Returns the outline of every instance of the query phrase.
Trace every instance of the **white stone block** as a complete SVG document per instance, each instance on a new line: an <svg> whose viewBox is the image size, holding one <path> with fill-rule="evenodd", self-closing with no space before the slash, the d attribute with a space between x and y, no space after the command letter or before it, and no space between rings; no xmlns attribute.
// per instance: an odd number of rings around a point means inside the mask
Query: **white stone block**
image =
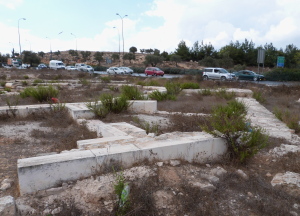
<svg viewBox="0 0 300 216"><path fill-rule="evenodd" d="M115 144L132 142L134 141L134 137L130 136L118 136L114 137L110 137L91 139L85 140L81 140L77 141L77 145L78 149L89 149L102 148L106 148L108 144L109 145Z"/></svg>
<svg viewBox="0 0 300 216"><path fill-rule="evenodd" d="M18 160L18 173L20 192L22 196L22 194L31 193L40 190L49 188L54 187L60 184L65 181L74 180L84 177L92 176L96 171L96 164L95 155L91 151L87 150L85 151L81 151L44 156L21 159Z"/></svg>

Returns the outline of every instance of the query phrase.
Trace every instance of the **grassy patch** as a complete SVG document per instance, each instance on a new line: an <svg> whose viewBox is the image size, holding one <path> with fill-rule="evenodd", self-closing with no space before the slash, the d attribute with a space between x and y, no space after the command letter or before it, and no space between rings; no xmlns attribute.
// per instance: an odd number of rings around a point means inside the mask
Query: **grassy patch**
<svg viewBox="0 0 300 216"><path fill-rule="evenodd" d="M21 98L32 97L35 99L40 102L49 101L53 97L57 97L59 93L59 90L52 86L38 86L37 88L29 87L30 88L25 88L23 92L20 93Z"/></svg>

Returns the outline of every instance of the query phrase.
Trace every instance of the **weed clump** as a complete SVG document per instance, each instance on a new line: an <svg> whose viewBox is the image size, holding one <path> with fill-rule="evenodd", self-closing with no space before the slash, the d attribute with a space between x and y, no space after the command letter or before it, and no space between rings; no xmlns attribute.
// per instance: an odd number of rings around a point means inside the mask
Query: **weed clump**
<svg viewBox="0 0 300 216"><path fill-rule="evenodd" d="M200 87L198 83L188 82L190 83L182 83L180 86L181 89L199 89Z"/></svg>
<svg viewBox="0 0 300 216"><path fill-rule="evenodd" d="M264 103L266 100L263 96L261 92L255 91L254 93L253 91L253 96L251 96L259 102L262 103Z"/></svg>
<svg viewBox="0 0 300 216"><path fill-rule="evenodd" d="M268 142L268 137L263 134L263 129L256 127L251 126L249 122L246 118L246 106L242 103L235 100L229 102L227 106L218 106L213 109L212 114L210 118L210 126L206 125L201 128L217 137L225 138L228 149L229 158L232 160L237 160L241 163L243 163L248 159L254 155L261 149L267 146Z"/></svg>
<svg viewBox="0 0 300 216"><path fill-rule="evenodd" d="M21 98L32 97L38 101L41 102L48 101L53 97L57 97L60 91L52 86L44 87L46 86L38 86L37 88L29 87L30 88L25 88L23 92L20 93Z"/></svg>
<svg viewBox="0 0 300 216"><path fill-rule="evenodd" d="M133 86L125 85L121 87L121 94L129 100L145 100L145 99L144 95L140 92L138 88L135 86Z"/></svg>

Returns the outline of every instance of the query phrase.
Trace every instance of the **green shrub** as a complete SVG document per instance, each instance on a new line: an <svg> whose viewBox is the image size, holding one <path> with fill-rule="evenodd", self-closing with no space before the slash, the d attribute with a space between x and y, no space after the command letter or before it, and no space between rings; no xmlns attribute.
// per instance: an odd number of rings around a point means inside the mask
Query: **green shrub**
<svg viewBox="0 0 300 216"><path fill-rule="evenodd" d="M25 74L24 79L29 79L29 77L30 76L26 75Z"/></svg>
<svg viewBox="0 0 300 216"><path fill-rule="evenodd" d="M11 92L11 88L6 87L5 86L4 91L9 92Z"/></svg>
<svg viewBox="0 0 300 216"><path fill-rule="evenodd" d="M110 83L111 82L111 78L107 76L105 77L100 77L101 81L105 83Z"/></svg>
<svg viewBox="0 0 300 216"><path fill-rule="evenodd" d="M217 97L223 98L227 100L230 100L234 98L235 97L235 93L233 92L228 92L224 89L220 89L216 91L215 94Z"/></svg>
<svg viewBox="0 0 300 216"><path fill-rule="evenodd" d="M192 83L182 83L180 86L181 89L199 89L200 87L198 83L194 83L190 82Z"/></svg>
<svg viewBox="0 0 300 216"><path fill-rule="evenodd" d="M133 86L125 85L121 87L121 94L127 98L129 100L145 100L145 99L144 95L140 92L136 86Z"/></svg>
<svg viewBox="0 0 300 216"><path fill-rule="evenodd" d="M20 93L20 96L23 98L28 97L32 97L38 101L41 102L48 101L53 97L57 97L60 91L52 86L38 86L37 88L29 87L30 88L25 88L23 92Z"/></svg>
<svg viewBox="0 0 300 216"><path fill-rule="evenodd" d="M274 114L279 120L284 122L290 129L294 129L296 134L297 133L300 132L299 118L298 115L294 115L289 112L289 110L282 110L276 107L275 107L273 111Z"/></svg>
<svg viewBox="0 0 300 216"><path fill-rule="evenodd" d="M80 80L79 78L79 83L83 85L84 86L89 86L90 84L91 83L87 80L83 78L81 78Z"/></svg>
<svg viewBox="0 0 300 216"><path fill-rule="evenodd" d="M28 84L28 82L26 81L22 81L22 86L27 86Z"/></svg>
<svg viewBox="0 0 300 216"><path fill-rule="evenodd" d="M119 97L113 98L115 97L111 94L103 94L100 96L100 100L103 107L110 112L117 113L119 113L123 111L127 110L130 104L129 103L126 96L122 95Z"/></svg>
<svg viewBox="0 0 300 216"><path fill-rule="evenodd" d="M165 84L166 91L167 89L167 94L171 95L175 95L175 96L179 94L181 91L182 90L180 86L180 83L170 81Z"/></svg>
<svg viewBox="0 0 300 216"><path fill-rule="evenodd" d="M0 84L3 88L5 86L6 82L2 82L4 81L0 82Z"/></svg>
<svg viewBox="0 0 300 216"><path fill-rule="evenodd" d="M95 102L88 102L85 104L89 110L91 110L95 115L97 117L101 119L105 118L108 114L109 112L102 104L98 102L98 100L93 101Z"/></svg>
<svg viewBox="0 0 300 216"><path fill-rule="evenodd" d="M263 96L261 92L255 91L254 90L252 97L258 101L258 102L263 103L267 100L263 97Z"/></svg>
<svg viewBox="0 0 300 216"><path fill-rule="evenodd" d="M149 94L149 98L150 98L154 100L160 101L167 100L176 100L176 96L174 95L170 95L165 92L161 92L157 90L153 91L153 92Z"/></svg>
<svg viewBox="0 0 300 216"><path fill-rule="evenodd" d="M224 138L226 142L228 149L228 154L231 160L237 160L241 163L243 163L248 159L254 155L261 149L265 147L268 143L268 137L262 133L265 131L258 127L253 127L247 122L249 122L246 118L246 106L242 103L235 100L228 102L228 105L224 106L218 106L213 109L212 114L209 121L211 125L202 126L202 129L216 136Z"/></svg>
<svg viewBox="0 0 300 216"><path fill-rule="evenodd" d="M267 80L274 81L300 81L300 71L299 69L281 68L276 68L271 71L264 74L264 75Z"/></svg>
<svg viewBox="0 0 300 216"><path fill-rule="evenodd" d="M198 92L204 96L211 96L212 95L212 91L209 89L203 89L200 91Z"/></svg>
<svg viewBox="0 0 300 216"><path fill-rule="evenodd" d="M33 81L33 84L37 84L45 82L44 81L40 79L37 79Z"/></svg>

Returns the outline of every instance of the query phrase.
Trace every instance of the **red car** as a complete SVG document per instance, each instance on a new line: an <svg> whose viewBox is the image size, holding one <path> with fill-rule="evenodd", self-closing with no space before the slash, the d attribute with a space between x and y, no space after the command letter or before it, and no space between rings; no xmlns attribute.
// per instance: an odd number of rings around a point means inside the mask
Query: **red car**
<svg viewBox="0 0 300 216"><path fill-rule="evenodd" d="M146 76L150 75L155 76L164 76L164 71L163 71L160 69L156 67L149 67L145 69L145 74Z"/></svg>

